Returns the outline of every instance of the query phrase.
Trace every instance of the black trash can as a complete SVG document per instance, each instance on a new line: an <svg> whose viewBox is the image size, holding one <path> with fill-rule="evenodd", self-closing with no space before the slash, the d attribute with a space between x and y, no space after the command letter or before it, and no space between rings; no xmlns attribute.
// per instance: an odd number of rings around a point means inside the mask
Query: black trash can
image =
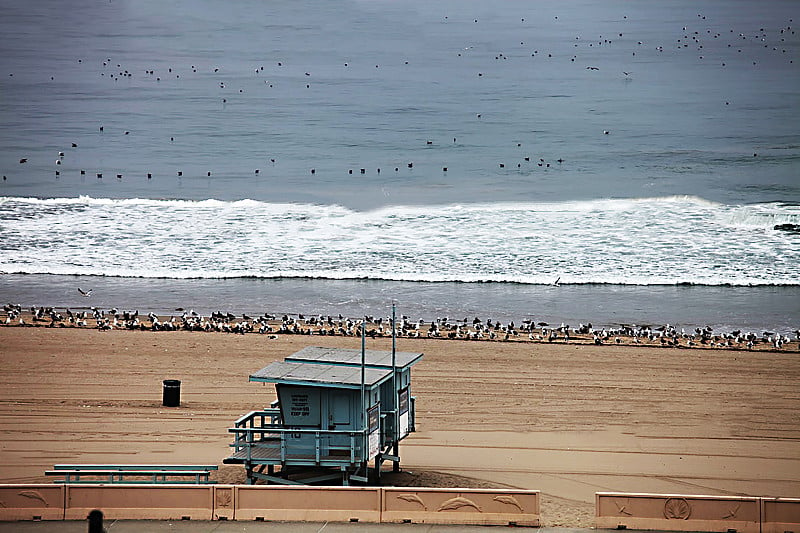
<svg viewBox="0 0 800 533"><path fill-rule="evenodd" d="M180 394L181 380L163 380L163 406L170 407L178 407L180 404Z"/></svg>

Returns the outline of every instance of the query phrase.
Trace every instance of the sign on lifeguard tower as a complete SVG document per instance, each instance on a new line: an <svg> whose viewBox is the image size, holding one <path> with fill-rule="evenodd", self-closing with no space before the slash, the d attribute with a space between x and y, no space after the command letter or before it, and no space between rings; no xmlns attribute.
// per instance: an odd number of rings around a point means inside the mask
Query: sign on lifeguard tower
<svg viewBox="0 0 800 533"><path fill-rule="evenodd" d="M409 434L410 421L409 404L409 394L408 387L399 392L398 399L399 423L399 437L401 439Z"/></svg>
<svg viewBox="0 0 800 533"><path fill-rule="evenodd" d="M367 411L368 429L368 458L373 459L377 457L380 451L380 446L381 442L380 435L380 405L375 405Z"/></svg>

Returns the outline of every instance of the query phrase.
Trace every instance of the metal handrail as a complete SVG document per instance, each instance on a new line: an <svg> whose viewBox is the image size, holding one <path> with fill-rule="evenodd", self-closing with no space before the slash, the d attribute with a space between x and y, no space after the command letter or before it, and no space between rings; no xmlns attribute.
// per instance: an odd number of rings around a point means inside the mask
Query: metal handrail
<svg viewBox="0 0 800 533"><path fill-rule="evenodd" d="M353 430L328 430L312 429L288 428L284 425L273 425L271 424L260 427L236 427L228 428L228 431L232 433L309 433L332 434L360 434L362 435L367 433L367 429Z"/></svg>
<svg viewBox="0 0 800 533"><path fill-rule="evenodd" d="M273 422L281 417L280 409L266 409L260 410L252 411L242 416L234 422L234 426L241 426L246 424L250 422L252 428L252 421L257 417L264 419L268 416L272 418Z"/></svg>
<svg viewBox="0 0 800 533"><path fill-rule="evenodd" d="M318 464L322 459L328 460L332 457L325 452L335 451L339 452L349 450L349 455L335 456L351 463L363 460L367 453L366 437L369 433L368 428L353 430L305 428L288 427L281 422L280 409L272 408L252 411L242 416L234 422L234 426L227 429L235 435L233 443L228 445L237 452L246 451L245 458L248 463L253 462L253 449L278 449L281 463L302 456L313 457ZM300 437L314 435L302 441L290 442L290 436ZM338 444L330 441L339 440ZM343 444L349 440L349 445Z"/></svg>
<svg viewBox="0 0 800 533"><path fill-rule="evenodd" d="M267 448L280 449L280 461L283 462L292 456L305 455L297 451L309 451L309 455L313 455L315 462L319 463L322 458L322 438L336 436L349 436L349 445L326 443L326 449L331 450L350 450L349 462L353 463L364 454L363 444L358 448L358 444L362 443L367 430L330 430L308 429L295 429L282 427L249 428L247 427L229 428L230 432L238 434L231 446L237 452L247 449L246 460L252 462L252 449L257 448ZM300 447L299 443L292 443L291 449L293 454L288 453L290 448L287 444L287 434L314 434L314 440ZM278 442L272 441L256 440L256 436L263 440L265 434L272 434L278 437Z"/></svg>

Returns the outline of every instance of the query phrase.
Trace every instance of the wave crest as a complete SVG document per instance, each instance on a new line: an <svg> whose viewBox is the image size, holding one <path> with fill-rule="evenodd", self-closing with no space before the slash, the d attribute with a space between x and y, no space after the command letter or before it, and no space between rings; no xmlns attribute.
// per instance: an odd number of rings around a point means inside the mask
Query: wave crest
<svg viewBox="0 0 800 533"><path fill-rule="evenodd" d="M444 206L393 206L360 213L335 205L287 204L254 201L116 199L80 197L60 199L0 198L0 220L5 234L0 246L0 270L11 273L65 274L137 277L188 278L284 277L439 282L550 284L560 276L562 283L645 285L796 285L800 277L800 251L795 234L773 230L777 223L799 223L800 207L776 203L729 207L689 195L649 199L614 199L542 203L455 204Z"/></svg>

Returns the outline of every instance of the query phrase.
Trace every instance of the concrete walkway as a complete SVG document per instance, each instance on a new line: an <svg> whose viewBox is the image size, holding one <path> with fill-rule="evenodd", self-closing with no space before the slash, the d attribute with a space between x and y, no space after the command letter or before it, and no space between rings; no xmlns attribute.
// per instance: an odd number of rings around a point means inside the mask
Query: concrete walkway
<svg viewBox="0 0 800 533"><path fill-rule="evenodd" d="M372 532L395 533L399 532L414 533L490 533L495 530L508 530L509 526L475 526L453 525L344 523L302 523L239 521L198 521L130 520L120 521L106 520L104 524L107 533L238 533L242 532L301 533L361 533ZM84 521L43 521L41 522L0 522L0 533L84 533L88 531L88 523ZM513 528L522 531L534 531L544 533L595 533L593 529L547 528Z"/></svg>

